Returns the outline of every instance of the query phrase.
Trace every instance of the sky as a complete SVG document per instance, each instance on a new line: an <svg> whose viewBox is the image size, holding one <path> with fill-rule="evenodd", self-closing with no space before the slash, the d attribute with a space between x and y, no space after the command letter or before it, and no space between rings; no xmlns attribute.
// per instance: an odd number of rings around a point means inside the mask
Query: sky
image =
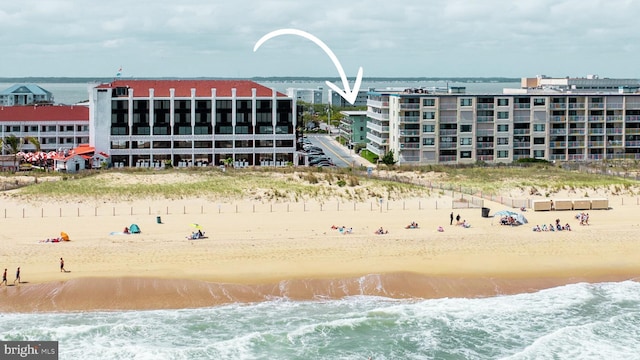
<svg viewBox="0 0 640 360"><path fill-rule="evenodd" d="M103 1L69 0L22 0L3 3L0 9L0 77L50 76L55 77L112 77L121 69L122 78L151 77L220 77L243 78L275 76L339 77L338 70L327 54L314 41L295 35L283 35L268 40L254 53L253 46L264 35L277 29L297 29L310 33L322 41L333 51L348 77L354 77L361 66L365 77L530 77L542 74L555 77L581 77L592 74L613 78L639 78L640 43L638 27L640 16L640 1L634 0L329 0L150 0L113 0Z"/></svg>

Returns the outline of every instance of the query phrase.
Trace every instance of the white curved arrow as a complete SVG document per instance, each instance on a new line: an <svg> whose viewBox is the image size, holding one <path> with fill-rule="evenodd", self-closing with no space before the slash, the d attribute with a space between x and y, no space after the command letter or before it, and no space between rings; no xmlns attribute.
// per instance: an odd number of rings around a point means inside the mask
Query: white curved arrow
<svg viewBox="0 0 640 360"><path fill-rule="evenodd" d="M322 41L313 35L304 31L296 29L280 29L271 32L265 35L256 42L253 51L255 52L266 41L274 37L282 35L297 35L310 40L320 47L331 59L338 71L342 81L344 89L341 89L336 85L328 81L326 83L329 87L335 91L351 104L353 105L355 101L362 82L363 68L360 67L355 81L353 89L351 89L343 68L340 62L330 48Z"/></svg>

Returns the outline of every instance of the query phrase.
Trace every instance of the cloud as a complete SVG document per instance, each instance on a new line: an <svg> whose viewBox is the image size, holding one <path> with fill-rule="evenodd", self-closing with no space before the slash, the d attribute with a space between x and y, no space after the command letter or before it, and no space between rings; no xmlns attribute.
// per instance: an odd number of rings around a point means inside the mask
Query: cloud
<svg viewBox="0 0 640 360"><path fill-rule="evenodd" d="M268 32L282 28L296 28L312 33L331 47L349 74L362 65L366 76L527 76L544 72L554 76L585 75L575 71L587 71L613 77L638 77L633 61L640 53L635 27L635 17L640 11L640 1L626 0L407 0L396 2L386 0L320 1L276 0L238 0L233 2L146 0L115 0L96 2L73 0L24 1L5 3L0 11L0 51L3 55L2 76L99 76L112 71L114 60L138 76L337 76L334 66L318 47L305 39L289 36L273 39L256 53L251 52L255 41Z"/></svg>

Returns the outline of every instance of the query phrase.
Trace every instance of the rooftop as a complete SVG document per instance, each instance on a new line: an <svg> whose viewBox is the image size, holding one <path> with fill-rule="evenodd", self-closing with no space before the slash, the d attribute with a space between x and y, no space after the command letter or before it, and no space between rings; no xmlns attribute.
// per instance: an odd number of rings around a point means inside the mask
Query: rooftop
<svg viewBox="0 0 640 360"><path fill-rule="evenodd" d="M170 89L175 89L175 97L191 97L191 89L195 89L196 97L211 97L212 89L216 88L216 96L225 97L232 97L232 88L236 88L236 96L241 97L252 97L252 89L256 89L256 96L261 97L272 97L274 93L272 89L249 80L188 80L181 79L177 80L118 80L97 86L98 89L120 88L121 87L133 89L135 97L149 97L149 89L154 89L154 97L170 97ZM284 93L276 92L278 97L286 97Z"/></svg>
<svg viewBox="0 0 640 360"><path fill-rule="evenodd" d="M61 105L50 105L38 106L28 105L26 106L4 106L0 107L0 121L74 121L89 120L89 108L85 106Z"/></svg>

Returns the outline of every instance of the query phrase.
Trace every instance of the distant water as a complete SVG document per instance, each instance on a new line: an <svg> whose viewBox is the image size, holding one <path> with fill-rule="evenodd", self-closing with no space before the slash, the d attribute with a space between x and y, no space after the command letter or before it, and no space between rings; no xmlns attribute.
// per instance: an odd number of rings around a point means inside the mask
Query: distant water
<svg viewBox="0 0 640 360"><path fill-rule="evenodd" d="M412 81L384 81L368 82L364 81L361 86L361 89L375 88L377 89L394 88L464 86L469 94L496 93L501 93L503 88L516 88L520 86L520 83L479 82L457 82L435 81L420 82ZM91 83L43 83L38 85L52 93L54 97L54 101L59 104L73 104L88 100L88 89ZM321 87L326 91L329 87L323 82L317 82L299 81L291 82L275 82L259 82L263 85L285 93L288 88L293 88L316 89ZM0 83L0 90L3 90L13 85L13 83Z"/></svg>
<svg viewBox="0 0 640 360"><path fill-rule="evenodd" d="M472 359L640 359L640 283L627 281L618 283L574 284L531 293L475 299L453 298L426 300L394 300L377 297L353 297L337 300L296 302L279 299L261 303L237 304L209 308L177 310L32 314L0 314L0 340L58 340L61 359L315 359Z"/></svg>

